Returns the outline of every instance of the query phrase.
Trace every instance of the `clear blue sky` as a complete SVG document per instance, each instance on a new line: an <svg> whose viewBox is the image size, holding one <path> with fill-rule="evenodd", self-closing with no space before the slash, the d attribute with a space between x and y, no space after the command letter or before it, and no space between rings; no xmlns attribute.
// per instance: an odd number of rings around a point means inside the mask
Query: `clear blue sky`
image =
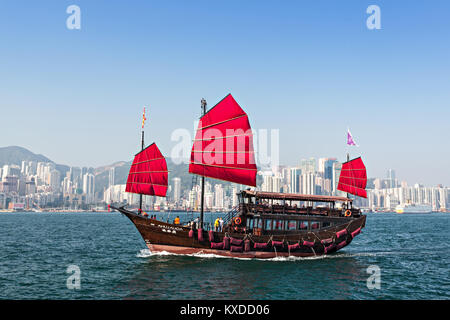
<svg viewBox="0 0 450 320"><path fill-rule="evenodd" d="M395 169L399 179L433 185L440 183L450 185L449 159L450 79L450 1L440 1L137 1L1 1L0 6L0 146L19 145L46 156L59 163L81 166L98 166L129 159L139 148L141 114L143 105L150 105L146 135L147 142L157 141L163 153L169 154L174 144L169 137L175 128L191 129L200 112L199 101L204 96L211 107L230 91L248 114L252 127L258 129L280 129L280 157L283 164L294 165L302 158L332 156L344 161L346 130L348 125L360 147L352 150L352 156L362 155L370 176L384 177L388 168ZM68 30L66 9L71 3L81 7L81 30ZM376 3L381 9L381 30L368 30L366 7Z"/></svg>

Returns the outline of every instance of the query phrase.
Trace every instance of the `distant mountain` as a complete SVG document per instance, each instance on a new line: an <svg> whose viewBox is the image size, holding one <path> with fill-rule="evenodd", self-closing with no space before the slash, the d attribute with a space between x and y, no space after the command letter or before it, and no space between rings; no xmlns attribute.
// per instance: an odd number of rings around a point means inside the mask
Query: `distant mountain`
<svg viewBox="0 0 450 320"><path fill-rule="evenodd" d="M0 147L0 166L8 164L15 164L21 166L22 161L48 162L53 163L55 162L40 154L36 154L22 147L16 146L10 146L6 147ZM67 171L70 170L68 166L55 163L57 170L61 172L61 176L64 176Z"/></svg>
<svg viewBox="0 0 450 320"><path fill-rule="evenodd" d="M8 164L15 164L20 166L23 160L24 161L48 162L55 163L41 154L36 154L24 148L17 146L11 146L7 147L0 147L0 166Z"/></svg>
<svg viewBox="0 0 450 320"><path fill-rule="evenodd" d="M120 161L112 164L92 169L95 176L95 189L98 193L100 198L103 197L103 190L109 186L109 170L114 167L115 171L114 184L125 184L131 165L132 161ZM20 166L23 161L48 162L53 163L55 162L40 154L36 154L24 148L16 146L0 147L0 166L7 164L16 164ZM166 158L169 174L169 185L173 184L172 180L176 177L180 178L181 182L181 190L186 192L192 188L193 175L188 173L188 163L179 160L175 161L170 158ZM57 169L61 174L61 178L65 177L66 173L70 168L68 165L55 164ZM223 181L208 179L213 183L219 183L225 185L231 185L231 183ZM196 182L200 184L200 177ZM259 181L261 177L257 177Z"/></svg>
<svg viewBox="0 0 450 320"><path fill-rule="evenodd" d="M94 169L95 179L95 190L100 193L100 196L102 196L104 188L107 188L109 184L109 171L111 168L115 168L115 172L114 183L117 184L125 184L126 182L128 173L131 166L131 161L128 162L122 161L110 165L99 167Z"/></svg>
<svg viewBox="0 0 450 320"><path fill-rule="evenodd" d="M108 187L109 181L109 169L113 167L115 168L114 184L125 184L127 180L128 175L131 165L132 161L127 162L121 161L110 165L97 168L94 170L95 176L95 190L99 192L101 197L103 189ZM188 173L188 164L183 163L179 164L175 164L170 158L166 158L169 174L169 184L172 184L172 179L176 177L180 178L181 182L181 189L183 190L188 189L189 191L192 187L192 175Z"/></svg>

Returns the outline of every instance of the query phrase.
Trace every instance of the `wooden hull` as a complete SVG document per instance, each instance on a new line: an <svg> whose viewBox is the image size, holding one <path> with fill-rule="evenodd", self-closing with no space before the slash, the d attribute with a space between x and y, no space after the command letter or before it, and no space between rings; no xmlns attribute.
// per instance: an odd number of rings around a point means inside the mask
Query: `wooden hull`
<svg viewBox="0 0 450 320"><path fill-rule="evenodd" d="M268 259L268 258L285 257L293 256L298 257L305 257L318 256L335 252L350 244L353 238L352 233L356 232L364 227L366 218L364 215L357 218L342 218L342 224L312 232L300 231L294 234L272 235L263 235L259 236L251 234L215 232L213 232L213 242L218 243L223 242L225 236L236 239L245 240L250 240L250 251L234 252L227 250L212 249L208 231L203 231L203 241L198 240L198 230L195 230L193 237L189 237L190 228L178 225L171 224L141 216L122 208L115 208L129 218L136 227L145 241L150 251L155 252L167 252L177 254L213 254L226 257ZM270 245L267 249L262 250L258 249L254 249L253 243L271 243L272 240L283 242L283 247L275 247ZM303 245L304 241L315 243L312 247ZM289 246L298 243L301 245L295 249L291 250ZM323 244L321 240L332 239L331 243ZM339 237L337 235L344 230L346 230L344 234Z"/></svg>

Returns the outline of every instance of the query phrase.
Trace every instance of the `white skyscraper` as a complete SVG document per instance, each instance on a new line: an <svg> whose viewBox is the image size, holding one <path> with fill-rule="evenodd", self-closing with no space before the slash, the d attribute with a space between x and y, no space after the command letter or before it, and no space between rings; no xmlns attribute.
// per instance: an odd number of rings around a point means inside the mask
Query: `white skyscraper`
<svg viewBox="0 0 450 320"><path fill-rule="evenodd" d="M56 170L52 170L49 174L48 184L49 184L53 192L59 192L60 190L61 185L60 172Z"/></svg>
<svg viewBox="0 0 450 320"><path fill-rule="evenodd" d="M395 188L396 186L396 182L395 171L393 169L389 169L387 172L387 178L388 188Z"/></svg>
<svg viewBox="0 0 450 320"><path fill-rule="evenodd" d="M290 192L293 193L298 193L300 192L299 181L299 177L301 174L301 169L299 168L291 168L290 175Z"/></svg>
<svg viewBox="0 0 450 320"><path fill-rule="evenodd" d="M272 188L271 192L275 192L277 193L281 191L282 180L281 176L277 175L270 178L272 178Z"/></svg>
<svg viewBox="0 0 450 320"><path fill-rule="evenodd" d="M449 188L440 188L438 189L439 197L440 209L446 209L447 207L448 189Z"/></svg>
<svg viewBox="0 0 450 320"><path fill-rule="evenodd" d="M181 195L181 179L177 177L176 177L172 179L173 183L173 198L174 202L178 203L180 199Z"/></svg>
<svg viewBox="0 0 450 320"><path fill-rule="evenodd" d="M95 182L95 177L93 174L87 173L83 175L83 193L87 194L86 195L86 202L88 203L92 203L94 202Z"/></svg>
<svg viewBox="0 0 450 320"><path fill-rule="evenodd" d="M342 196L346 194L345 193L341 191L337 190L340 174L342 168L342 164L338 162L334 162L332 167L333 177L333 193L336 195Z"/></svg>
<svg viewBox="0 0 450 320"><path fill-rule="evenodd" d="M238 190L236 186L235 185L232 189L231 194L232 192L231 196L232 200L232 206L234 207L238 205L238 194L237 196Z"/></svg>
<svg viewBox="0 0 450 320"><path fill-rule="evenodd" d="M109 169L109 178L108 183L109 181L109 187L113 186L115 183L115 167L113 167Z"/></svg>
<svg viewBox="0 0 450 320"><path fill-rule="evenodd" d="M214 188L215 190L215 205L216 209L223 209L224 207L224 190L221 184L216 184Z"/></svg>
<svg viewBox="0 0 450 320"><path fill-rule="evenodd" d="M268 192L272 192L272 181L273 183L272 176L269 174L267 174L263 176L263 183L261 187L262 191Z"/></svg>
<svg viewBox="0 0 450 320"><path fill-rule="evenodd" d="M301 183L300 186L300 193L305 194L313 195L315 194L315 190L316 182L315 184L316 179L316 175L311 172L309 172L305 174L302 174L300 179Z"/></svg>

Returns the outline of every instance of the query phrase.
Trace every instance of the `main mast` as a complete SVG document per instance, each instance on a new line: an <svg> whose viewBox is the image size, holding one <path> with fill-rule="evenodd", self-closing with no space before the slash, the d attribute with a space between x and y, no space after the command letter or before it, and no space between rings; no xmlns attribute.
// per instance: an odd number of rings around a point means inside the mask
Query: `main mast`
<svg viewBox="0 0 450 320"><path fill-rule="evenodd" d="M144 106L143 113L142 125L141 138L141 153L144 149L144 126L146 118L145 117L145 108ZM141 214L142 212L142 204L143 196L144 195L140 194L139 207L139 209L138 213Z"/></svg>
<svg viewBox="0 0 450 320"><path fill-rule="evenodd" d="M348 163L350 159L349 152L347 152L347 161ZM347 197L349 200L349 194L347 191ZM348 207L348 202L347 205ZM342 168L341 169L342 171Z"/></svg>
<svg viewBox="0 0 450 320"><path fill-rule="evenodd" d="M155 142L145 148L144 139L145 107L144 107L142 123L141 140L141 150L135 155L131 165L126 184L125 192L139 194L139 203L138 214L142 214L142 205L143 195L166 197L168 185L168 173L166 160Z"/></svg>
<svg viewBox="0 0 450 320"><path fill-rule="evenodd" d="M144 131L142 128L141 137L142 135L141 142L141 151L145 150L144 149ZM139 214L141 214L142 210L142 204L143 196L144 195L140 194L139 207Z"/></svg>
<svg viewBox="0 0 450 320"><path fill-rule="evenodd" d="M204 198L205 182L205 178L203 175L201 178L201 200L200 219L200 225L199 223L200 228L203 228L204 212ZM206 109L207 103L205 99L203 97L201 100L202 115L203 117L206 113Z"/></svg>
<svg viewBox="0 0 450 320"><path fill-rule="evenodd" d="M194 138L189 166L189 173L195 174L201 176L201 192L199 228L203 228L205 203L204 201L205 189L205 177L217 179L252 186L256 186L256 177L257 169L254 159L253 142L252 140L253 136L247 115L233 98L231 94L229 94L208 111L206 110L207 104L205 99L201 99L202 115ZM225 139L228 140L225 146ZM214 134L210 137L212 131ZM230 150L226 149L231 146Z"/></svg>

